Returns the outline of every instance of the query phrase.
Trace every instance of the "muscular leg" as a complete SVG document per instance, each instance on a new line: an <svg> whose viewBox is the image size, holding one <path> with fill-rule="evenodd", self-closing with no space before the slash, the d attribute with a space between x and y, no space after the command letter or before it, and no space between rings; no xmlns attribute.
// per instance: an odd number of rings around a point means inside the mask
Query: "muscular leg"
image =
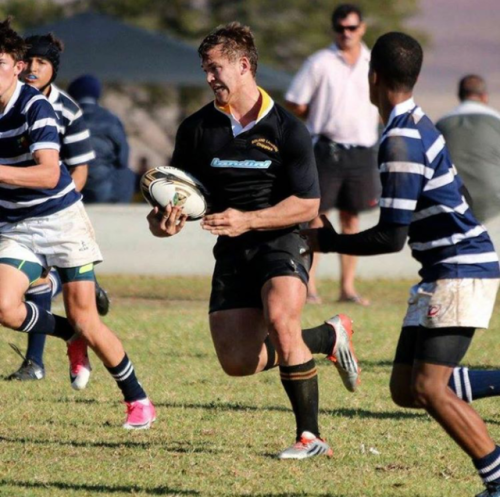
<svg viewBox="0 0 500 497"><path fill-rule="evenodd" d="M212 338L219 362L225 373L231 376L243 376L255 374L263 370L268 362L267 352L263 344L268 334L262 310L254 308L245 308L241 309L233 309L213 312L209 316L209 321Z"/></svg>
<svg viewBox="0 0 500 497"><path fill-rule="evenodd" d="M124 357L125 353L122 345L120 341L116 336L100 319L97 310L95 298L95 283L92 281L73 281L63 285L64 302L66 310L67 318L77 333L81 335L96 354L101 360L106 367L113 367L118 365Z"/></svg>
<svg viewBox="0 0 500 497"><path fill-rule="evenodd" d="M355 288L355 276L357 261L357 257L342 254L340 255L341 271L341 277L340 300L348 300L358 295ZM341 232L344 234L354 234L359 232L359 214L346 211L340 211L339 216L341 228ZM363 305L367 305L370 303L365 299L361 299L357 302Z"/></svg>

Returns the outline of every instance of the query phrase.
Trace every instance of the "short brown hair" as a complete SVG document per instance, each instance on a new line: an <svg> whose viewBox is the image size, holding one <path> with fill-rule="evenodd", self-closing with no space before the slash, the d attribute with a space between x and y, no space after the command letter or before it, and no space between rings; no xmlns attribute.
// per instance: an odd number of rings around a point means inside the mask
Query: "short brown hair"
<svg viewBox="0 0 500 497"><path fill-rule="evenodd" d="M481 76L473 74L464 76L459 82L458 95L461 102L471 97L476 96L480 97L487 94L486 82Z"/></svg>
<svg viewBox="0 0 500 497"><path fill-rule="evenodd" d="M10 54L16 62L24 60L26 49L26 44L22 37L15 32L10 26L12 17L9 17L0 23L0 53Z"/></svg>
<svg viewBox="0 0 500 497"><path fill-rule="evenodd" d="M252 75L256 75L258 60L258 53L255 44L254 37L249 27L241 25L239 22L233 22L223 26L219 26L204 38L198 49L198 53L202 60L206 58L209 51L218 46L220 46L222 54L232 61L239 57L243 56L247 57L250 63Z"/></svg>

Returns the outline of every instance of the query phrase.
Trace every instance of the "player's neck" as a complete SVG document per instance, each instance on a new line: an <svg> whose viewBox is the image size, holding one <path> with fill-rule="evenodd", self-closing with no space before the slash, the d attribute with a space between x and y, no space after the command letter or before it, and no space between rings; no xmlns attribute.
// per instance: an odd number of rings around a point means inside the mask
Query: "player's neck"
<svg viewBox="0 0 500 497"><path fill-rule="evenodd" d="M259 90L256 84L252 84L241 89L240 91L230 103L232 115L243 126L244 126L257 119L262 103L262 98Z"/></svg>
<svg viewBox="0 0 500 497"><path fill-rule="evenodd" d="M0 114L3 114L6 108L16 89L17 85L17 79L14 79L12 84L11 85L0 97Z"/></svg>
<svg viewBox="0 0 500 497"><path fill-rule="evenodd" d="M397 105L406 101L413 97L412 92L395 92L389 91L381 97L377 105L381 117L384 125L387 125L392 111Z"/></svg>

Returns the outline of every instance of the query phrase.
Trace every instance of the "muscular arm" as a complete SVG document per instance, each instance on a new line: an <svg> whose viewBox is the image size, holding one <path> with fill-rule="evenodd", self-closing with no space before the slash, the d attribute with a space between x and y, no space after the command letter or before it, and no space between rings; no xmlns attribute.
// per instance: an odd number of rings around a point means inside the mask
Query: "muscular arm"
<svg viewBox="0 0 500 497"><path fill-rule="evenodd" d="M88 174L88 164L84 164L79 166L70 168L69 169L70 174L75 184L75 187L78 192L81 192L85 185L87 180Z"/></svg>
<svg viewBox="0 0 500 497"><path fill-rule="evenodd" d="M244 212L233 209L228 209L221 213L204 216L202 223L202 227L213 234L218 235L224 235L234 237L251 230L261 231L286 228L300 223L309 221L318 215L319 199L304 199L294 196L290 196L274 206L265 209L254 211Z"/></svg>
<svg viewBox="0 0 500 497"><path fill-rule="evenodd" d="M0 183L20 187L50 189L56 187L60 178L59 152L54 149L40 149L33 152L33 157L37 164L29 167L17 167L4 165L0 165Z"/></svg>

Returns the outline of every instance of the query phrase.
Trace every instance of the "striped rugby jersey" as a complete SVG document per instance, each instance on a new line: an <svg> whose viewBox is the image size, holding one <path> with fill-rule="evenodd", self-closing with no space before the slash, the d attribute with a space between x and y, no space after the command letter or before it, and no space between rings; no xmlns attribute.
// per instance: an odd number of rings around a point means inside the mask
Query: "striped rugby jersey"
<svg viewBox="0 0 500 497"><path fill-rule="evenodd" d="M95 157L90 137L90 133L84 120L82 111L76 102L68 95L57 87L53 83L48 98L56 114L57 120L57 127L61 143L60 156L65 165L69 168L86 164Z"/></svg>
<svg viewBox="0 0 500 497"><path fill-rule="evenodd" d="M32 153L37 150L44 149L60 149L56 115L52 106L45 97L38 90L18 81L15 91L4 112L0 117L0 165L4 165L16 167L28 167L36 165ZM80 194L76 192L74 184L66 167L60 162L60 176L57 186L51 189L39 189L13 186L0 183L0 223L20 221L27 218L45 216L59 211L71 205L81 198Z"/></svg>
<svg viewBox="0 0 500 497"><path fill-rule="evenodd" d="M381 212L380 223L409 225L409 244L414 258L423 265L419 273L424 281L433 281L446 278L500 278L498 257L486 229L474 217L462 193L463 184L452 163L443 137L420 107L416 106L412 98L394 107L381 138L379 153L379 166L383 190L380 202Z"/></svg>

